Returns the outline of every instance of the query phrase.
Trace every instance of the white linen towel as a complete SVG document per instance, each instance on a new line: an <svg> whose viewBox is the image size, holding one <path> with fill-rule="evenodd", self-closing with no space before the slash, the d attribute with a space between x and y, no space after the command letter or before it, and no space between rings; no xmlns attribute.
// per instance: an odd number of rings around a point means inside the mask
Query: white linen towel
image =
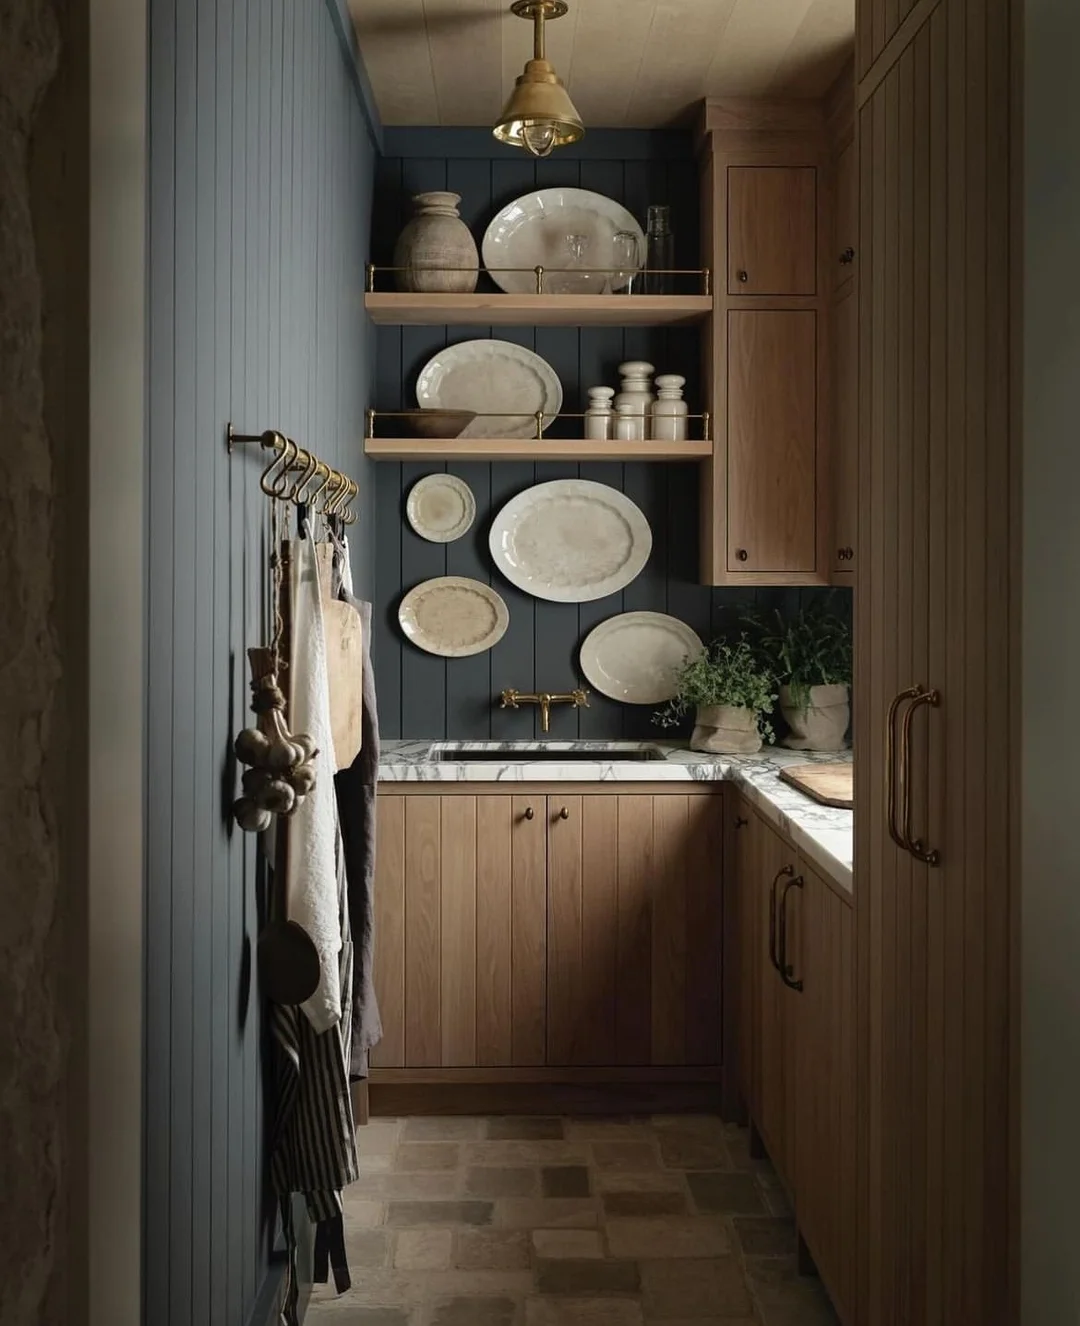
<svg viewBox="0 0 1080 1326"><path fill-rule="evenodd" d="M289 820L286 884L287 918L302 926L315 945L320 961L320 983L315 993L301 1007L316 1032L324 1032L341 1021L339 962L341 935L335 845L339 833L334 780L334 759L318 562L311 533L292 543L291 579L290 730L309 734L317 747L315 786Z"/></svg>

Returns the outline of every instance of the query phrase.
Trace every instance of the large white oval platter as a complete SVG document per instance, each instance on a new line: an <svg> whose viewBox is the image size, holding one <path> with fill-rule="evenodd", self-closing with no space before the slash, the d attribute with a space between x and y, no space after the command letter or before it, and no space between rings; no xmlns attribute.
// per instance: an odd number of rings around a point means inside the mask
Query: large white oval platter
<svg viewBox="0 0 1080 1326"><path fill-rule="evenodd" d="M489 536L489 546L496 565L512 584L535 597L557 602L586 602L606 597L630 584L646 565L652 546L651 530L641 510L621 492L609 486L585 480L556 480L531 487L510 500L495 517Z"/></svg>
<svg viewBox="0 0 1080 1326"><path fill-rule="evenodd" d="M534 352L513 343L494 339L478 339L450 345L433 356L419 373L416 392L418 404L423 408L474 411L479 416L465 427L460 437L510 439L535 437L535 412L543 411L546 416L554 416L561 410L563 395L560 380L549 364ZM545 419L545 429L553 422L551 417Z"/></svg>
<svg viewBox="0 0 1080 1326"><path fill-rule="evenodd" d="M649 611L636 611L615 616L601 623L591 631L581 646L580 661L584 675L597 691L621 702L633 704L657 704L671 699L676 692L678 673L686 662L700 656L704 649L702 640L688 625L670 615Z"/></svg>
<svg viewBox="0 0 1080 1326"><path fill-rule="evenodd" d="M634 216L613 199L587 190L566 187L541 190L520 197L499 212L486 229L482 245L485 268L525 268L516 272L492 270L492 279L508 294L536 293L534 267L541 266L553 272L545 289L557 293L601 293L606 273L560 273L555 270L575 265L575 259L566 241L569 233L583 237L586 243L577 265L586 268L610 268L612 263L612 239L617 231L631 231L637 239L639 267L645 264L646 239ZM616 290L625 284L625 278L614 282Z"/></svg>
<svg viewBox="0 0 1080 1326"><path fill-rule="evenodd" d="M423 476L410 489L406 505L406 514L412 527L420 537L433 542L452 542L463 536L472 525L476 511L475 498L469 486L462 480L450 474L440 473Z"/></svg>
<svg viewBox="0 0 1080 1326"><path fill-rule="evenodd" d="M446 657L465 657L488 650L502 638L508 626L509 612L501 596L488 585L466 577L440 577L421 583L404 596L398 611L399 622L406 637L421 650Z"/></svg>

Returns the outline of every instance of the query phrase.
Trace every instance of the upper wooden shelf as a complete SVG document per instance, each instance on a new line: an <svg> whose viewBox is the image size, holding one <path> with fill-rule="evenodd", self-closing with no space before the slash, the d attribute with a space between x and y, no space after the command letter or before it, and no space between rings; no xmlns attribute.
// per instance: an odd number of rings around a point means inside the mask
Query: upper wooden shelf
<svg viewBox="0 0 1080 1326"><path fill-rule="evenodd" d="M682 325L698 323L713 313L713 298L705 295L649 295L453 294L426 294L391 292L370 292L365 295L365 306L374 323L384 325L456 325L615 326Z"/></svg>
<svg viewBox="0 0 1080 1326"><path fill-rule="evenodd" d="M417 461L449 460L462 461L531 460L538 461L698 461L709 459L713 453L713 442L701 440L628 442L624 440L602 441L575 439L476 439L472 438L428 439L369 438L364 441L364 453L376 460Z"/></svg>

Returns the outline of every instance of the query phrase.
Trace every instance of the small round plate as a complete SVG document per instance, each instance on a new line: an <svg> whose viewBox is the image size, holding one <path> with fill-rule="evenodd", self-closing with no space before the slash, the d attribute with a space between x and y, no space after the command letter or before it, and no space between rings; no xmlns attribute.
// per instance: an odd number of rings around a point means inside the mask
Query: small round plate
<svg viewBox="0 0 1080 1326"><path fill-rule="evenodd" d="M654 704L665 702L675 695L677 674L686 661L698 657L705 649L700 637L685 623L669 615L647 611L635 611L609 618L591 631L580 648L581 671L597 691L623 703Z"/></svg>
<svg viewBox="0 0 1080 1326"><path fill-rule="evenodd" d="M426 540L439 543L452 542L462 537L472 525L476 512L475 498L470 488L464 481L450 474L438 473L425 476L416 482L410 490L406 505L406 512L409 522L416 533Z"/></svg>
<svg viewBox="0 0 1080 1326"><path fill-rule="evenodd" d="M400 604L398 616L404 634L417 647L430 653L452 658L469 656L489 650L503 637L509 622L508 608L500 595L488 585L470 578L452 576L435 578L422 583L407 593Z"/></svg>

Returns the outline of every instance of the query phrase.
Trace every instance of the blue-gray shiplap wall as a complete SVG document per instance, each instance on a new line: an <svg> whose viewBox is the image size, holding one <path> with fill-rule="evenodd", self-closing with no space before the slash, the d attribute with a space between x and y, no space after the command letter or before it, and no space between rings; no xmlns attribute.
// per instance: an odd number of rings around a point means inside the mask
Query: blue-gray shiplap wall
<svg viewBox="0 0 1080 1326"><path fill-rule="evenodd" d="M358 479L366 510L370 480L360 448L374 346L362 303L378 125L368 108L339 0L150 0L150 195L148 631L149 709L147 815L144 1321L154 1326L265 1326L281 1272L273 1252L275 1215L266 1180L265 1042L253 953L263 902L255 839L232 829L227 810L237 779L228 754L233 734L249 722L246 647L266 641L266 501L259 492L260 456L250 448L227 456L223 435L229 419L247 432L279 427ZM363 520L352 542L360 588L373 583L372 522Z"/></svg>
<svg viewBox="0 0 1080 1326"><path fill-rule="evenodd" d="M596 624L619 612L645 609L670 613L689 623L705 640L737 629L739 610L751 606L792 608L813 591L703 588L698 582L698 468L693 464L611 463L380 463L376 467L376 621L374 653L383 734L389 737L530 738L539 733L534 710L502 711L492 703L502 688L565 690L581 682L577 656L581 641ZM373 258L389 265L395 237L409 214L409 196L422 190L449 189L462 195L461 212L479 242L490 219L503 206L529 189L569 185L598 191L622 202L643 224L648 203L670 204L678 267L693 268L700 263L698 176L689 132L600 130L589 132L581 144L540 162L497 144L485 129L389 129L378 170L373 227ZM536 482L565 477L586 478L618 487L640 506L653 528L653 551L645 571L620 594L580 606L548 603L519 592L495 571L486 544L491 518L510 497ZM388 410L413 406L417 372L432 354L450 343L488 335L524 344L550 361L563 381L566 410L583 410L586 387L602 382L618 385L617 364L627 358L644 358L663 370L685 373L690 410L699 410L700 333L695 329L378 327L375 406ZM446 574L470 576L496 586L511 611L509 630L493 651L469 658L446 660L424 653L403 640L396 616L402 595L422 580ZM402 514L407 491L419 477L443 469L465 479L477 497L478 519L466 538L447 545L428 543L416 536ZM613 738L657 735L650 708L621 705L594 694L589 710L556 709L552 717L552 736Z"/></svg>

